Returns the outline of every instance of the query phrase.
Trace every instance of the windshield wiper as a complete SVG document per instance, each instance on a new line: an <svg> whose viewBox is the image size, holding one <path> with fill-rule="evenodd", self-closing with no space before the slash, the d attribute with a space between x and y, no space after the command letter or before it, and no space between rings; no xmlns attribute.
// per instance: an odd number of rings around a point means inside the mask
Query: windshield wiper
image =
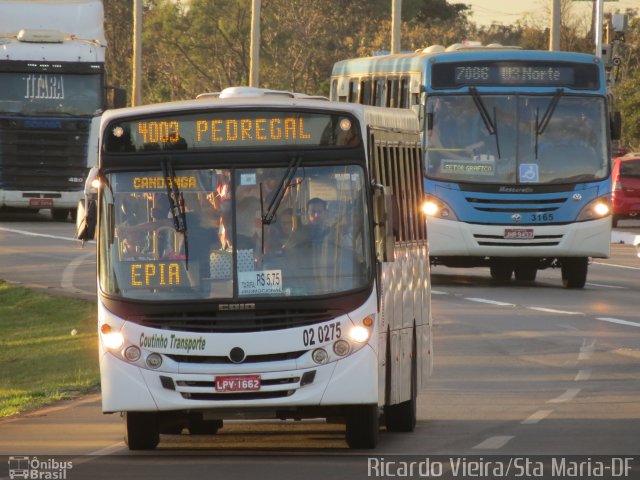
<svg viewBox="0 0 640 480"><path fill-rule="evenodd" d="M493 108L493 118L492 120L482 100L480 95L475 87L470 87L469 91L482 119L485 126L489 134L495 136L497 155L498 153L498 158L501 158L500 148L497 128L496 115L496 107Z"/></svg>
<svg viewBox="0 0 640 480"><path fill-rule="evenodd" d="M170 160L164 159L161 164L166 186L167 196L175 230L183 234L184 239L185 259L186 267L188 270L188 251L186 215L183 195L180 191L175 180L175 173Z"/></svg>
<svg viewBox="0 0 640 480"><path fill-rule="evenodd" d="M293 158L289 163L286 171L279 183L274 196L270 202L265 213L262 215L262 224L270 225L275 217L276 212L283 198L286 191L289 187L296 173L298 168L302 161L302 157L298 156ZM261 193L261 203L262 201L262 191Z"/></svg>
<svg viewBox="0 0 640 480"><path fill-rule="evenodd" d="M548 105L546 110L541 120L539 120L539 108L536 109L536 130L535 151L536 159L538 155L538 141L539 137L543 134L546 129L553 114L564 92L563 88L558 88L553 97Z"/></svg>

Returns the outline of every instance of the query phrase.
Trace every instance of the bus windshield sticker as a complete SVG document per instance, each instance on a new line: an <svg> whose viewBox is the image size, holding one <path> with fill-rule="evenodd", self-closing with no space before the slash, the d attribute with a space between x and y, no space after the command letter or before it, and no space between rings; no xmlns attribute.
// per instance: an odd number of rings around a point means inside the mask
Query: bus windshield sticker
<svg viewBox="0 0 640 480"><path fill-rule="evenodd" d="M453 160L449 160L443 159L441 163L441 172L451 174L461 174L484 175L494 175L495 171L495 157L489 157L494 160L492 162L488 157L487 161L475 161Z"/></svg>
<svg viewBox="0 0 640 480"><path fill-rule="evenodd" d="M249 185L256 185L256 173L254 172L252 173L241 173L240 178L240 185L244 186Z"/></svg>
<svg viewBox="0 0 640 480"><path fill-rule="evenodd" d="M248 271L238 272L239 292L240 295L254 295L274 293L282 293L282 270L263 270L261 271Z"/></svg>
<svg viewBox="0 0 640 480"><path fill-rule="evenodd" d="M539 170L537 164L520 164L519 169L519 178L520 182L525 183L535 183L539 182Z"/></svg>

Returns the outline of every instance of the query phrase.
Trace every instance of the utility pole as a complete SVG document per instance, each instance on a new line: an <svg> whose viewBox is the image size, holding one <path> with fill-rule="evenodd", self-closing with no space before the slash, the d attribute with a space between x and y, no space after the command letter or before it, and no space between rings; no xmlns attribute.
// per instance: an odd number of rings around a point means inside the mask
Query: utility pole
<svg viewBox="0 0 640 480"><path fill-rule="evenodd" d="M260 38L260 22L261 0L252 0L251 38L250 45L250 63L249 86L254 87L259 87L259 60Z"/></svg>
<svg viewBox="0 0 640 480"><path fill-rule="evenodd" d="M549 50L552 51L560 51L560 41L561 19L561 0L551 0L551 23L550 27Z"/></svg>
<svg viewBox="0 0 640 480"><path fill-rule="evenodd" d="M603 50L603 10L603 0L595 0L596 4L596 10L594 30L595 38L595 55L600 58L602 58Z"/></svg>
<svg viewBox="0 0 640 480"><path fill-rule="evenodd" d="M133 62L132 95L131 102L132 106L139 106L142 102L142 93L141 82L142 70L141 66L142 56L142 0L134 0L133 35Z"/></svg>
<svg viewBox="0 0 640 480"><path fill-rule="evenodd" d="M402 0L392 0L392 29L391 50L391 54L400 53L401 49L400 47L401 27L401 20Z"/></svg>

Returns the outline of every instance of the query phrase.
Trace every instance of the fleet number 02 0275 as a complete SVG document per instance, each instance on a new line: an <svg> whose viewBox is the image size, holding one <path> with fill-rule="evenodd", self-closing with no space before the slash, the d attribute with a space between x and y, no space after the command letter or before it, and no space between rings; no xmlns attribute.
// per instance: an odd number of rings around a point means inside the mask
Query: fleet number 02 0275
<svg viewBox="0 0 640 480"><path fill-rule="evenodd" d="M329 324L319 325L315 327L305 329L303 332L303 343L305 347L339 339L341 336L341 327L340 322L335 322Z"/></svg>

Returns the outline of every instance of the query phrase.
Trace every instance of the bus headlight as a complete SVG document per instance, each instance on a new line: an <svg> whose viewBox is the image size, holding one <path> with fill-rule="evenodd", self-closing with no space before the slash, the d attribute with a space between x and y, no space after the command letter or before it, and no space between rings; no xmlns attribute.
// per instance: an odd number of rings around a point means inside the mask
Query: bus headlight
<svg viewBox="0 0 640 480"><path fill-rule="evenodd" d="M350 353L351 348L350 344L346 340L340 339L335 342L333 346L333 350L336 355L341 356L345 356Z"/></svg>
<svg viewBox="0 0 640 480"><path fill-rule="evenodd" d="M133 363L140 359L141 355L141 351L140 350L137 346L133 345L131 345L124 350L124 356L128 361Z"/></svg>
<svg viewBox="0 0 640 480"><path fill-rule="evenodd" d="M605 196L599 197L590 202L582 209L577 218L577 221L584 221L602 218L611 214L611 199L609 195Z"/></svg>
<svg viewBox="0 0 640 480"><path fill-rule="evenodd" d="M349 332L349 337L354 341L358 343L362 343L366 342L369 338L370 333L368 329L362 326L354 326Z"/></svg>
<svg viewBox="0 0 640 480"><path fill-rule="evenodd" d="M107 349L114 350L119 350L124 344L124 338L121 332L112 330L110 325L104 323L100 328L100 332L102 341L104 345Z"/></svg>
<svg viewBox="0 0 640 480"><path fill-rule="evenodd" d="M155 369L159 368L162 364L162 357L160 354L156 353L152 353L146 357L146 364L149 368L154 369Z"/></svg>
<svg viewBox="0 0 640 480"><path fill-rule="evenodd" d="M327 351L322 348L316 348L312 353L312 358L315 363L320 364L324 364L328 362L329 358Z"/></svg>
<svg viewBox="0 0 640 480"><path fill-rule="evenodd" d="M428 217L436 217L449 220L458 220L453 210L444 202L438 198L434 196L429 195L423 203L422 208L423 213Z"/></svg>

